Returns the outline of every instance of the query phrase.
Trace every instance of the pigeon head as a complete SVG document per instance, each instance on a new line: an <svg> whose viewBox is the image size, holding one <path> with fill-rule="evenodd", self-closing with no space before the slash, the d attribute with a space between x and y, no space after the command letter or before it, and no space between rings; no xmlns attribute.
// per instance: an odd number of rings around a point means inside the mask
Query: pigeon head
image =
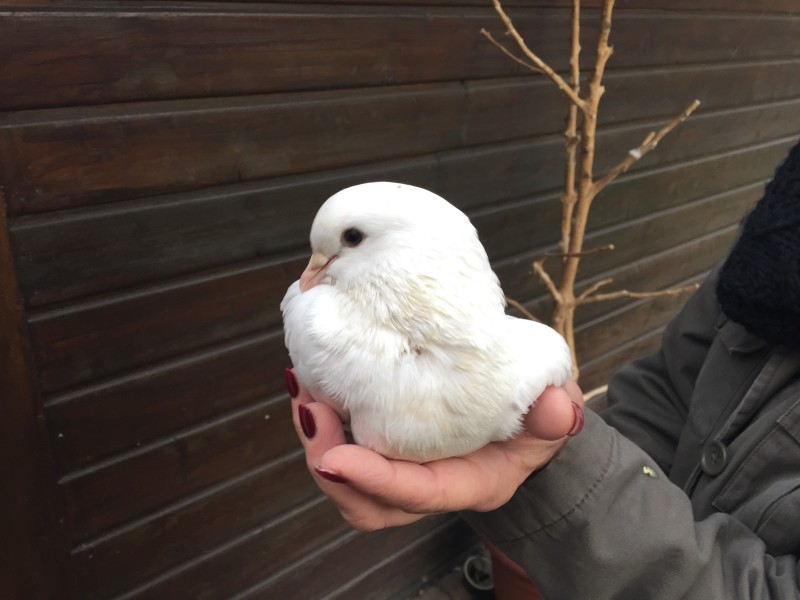
<svg viewBox="0 0 800 600"><path fill-rule="evenodd" d="M413 313L433 304L445 310L464 310L448 306L456 298L471 298L480 304L480 298L487 298L492 306L503 305L502 293L476 232L466 215L438 195L414 186L385 182L373 182L344 189L331 197L320 208L312 225L310 239L313 255L300 280L300 290L306 292L318 285L334 285L352 297L385 313Z"/></svg>

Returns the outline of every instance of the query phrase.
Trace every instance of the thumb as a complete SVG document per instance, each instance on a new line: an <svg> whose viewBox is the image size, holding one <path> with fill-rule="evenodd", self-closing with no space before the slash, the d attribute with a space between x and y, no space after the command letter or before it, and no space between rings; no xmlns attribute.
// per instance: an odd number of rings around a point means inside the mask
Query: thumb
<svg viewBox="0 0 800 600"><path fill-rule="evenodd" d="M529 410L524 419L525 430L532 436L544 440L558 440L568 435L576 435L583 426L583 411L584 403L583 394L576 382L570 380L562 387L548 386Z"/></svg>

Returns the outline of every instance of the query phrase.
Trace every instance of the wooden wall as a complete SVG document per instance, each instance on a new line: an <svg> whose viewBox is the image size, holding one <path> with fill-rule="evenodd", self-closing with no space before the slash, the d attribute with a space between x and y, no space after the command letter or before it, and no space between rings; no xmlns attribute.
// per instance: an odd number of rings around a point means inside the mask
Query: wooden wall
<svg viewBox="0 0 800 600"><path fill-rule="evenodd" d="M330 193L356 182L389 179L430 187L471 214L507 292L545 315L549 309L543 288L531 275L531 261L556 243L565 103L548 81L525 74L478 35L481 27L501 31L487 0L416 0L224 3L147 0L92 1L0 0L0 186L5 210L0 212L0 376L3 570L0 585L3 598L401 598L464 551L474 538L451 516L427 520L412 527L366 535L351 533L305 472L282 381L285 353L277 304L308 258L307 233L316 208ZM723 256L743 215L800 131L800 7L795 0L619 0L612 36L616 52L610 62L601 114L599 170L606 169L697 96L701 110L599 198L590 223L589 246L614 242L618 250L585 260L582 285L610 276L632 290L697 282ZM578 314L584 388L600 384L623 362L653 349L680 299L590 305ZM546 61L563 70L567 63L568 2L564 0L508 1L518 26ZM585 67L590 63L600 0L585 2Z"/></svg>

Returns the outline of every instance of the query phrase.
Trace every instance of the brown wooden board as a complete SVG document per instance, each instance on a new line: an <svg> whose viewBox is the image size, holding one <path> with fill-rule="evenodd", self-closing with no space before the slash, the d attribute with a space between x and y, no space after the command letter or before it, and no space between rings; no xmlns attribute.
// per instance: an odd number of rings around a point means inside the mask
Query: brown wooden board
<svg viewBox="0 0 800 600"><path fill-rule="evenodd" d="M101 303L79 305L72 310L54 312L31 320L31 331L40 361L42 388L49 392L93 380L106 378L131 368L145 365L214 343L253 333L264 332L280 323L279 304L289 284L298 278L308 259L304 258L283 263L257 263L246 268L226 272L217 277L190 281L167 287L146 288L136 295L117 297ZM281 360L277 355L268 355L271 361ZM274 337L282 339L282 332L272 332Z"/></svg>
<svg viewBox="0 0 800 600"><path fill-rule="evenodd" d="M335 551L340 560L334 562L329 551L310 554L304 562L277 577L266 580L237 595L236 599L273 597L280 598L299 594L308 597L323 597L340 586L331 585L332 580L347 581L357 578L374 566L374 557L385 552L386 547L402 548L423 536L442 534L451 538L447 545L452 556L457 556L475 543L475 536L459 521L448 516L428 518L405 528L383 530L378 532L345 538Z"/></svg>
<svg viewBox="0 0 800 600"><path fill-rule="evenodd" d="M457 520L435 528L431 527L417 538L377 564L368 566L364 571L351 579L343 586L328 594L331 599L346 600L354 598L369 598L373 600L383 600L411 598L425 580L421 577L414 578L409 577L409 573L423 573L429 569L438 575L440 571L452 566L454 556L457 560L466 558L468 552L475 552L478 536L470 530L464 522Z"/></svg>
<svg viewBox="0 0 800 600"><path fill-rule="evenodd" d="M83 587L91 597L106 597L141 584L170 568L175 568L195 558L198 548L210 549L226 546L233 539L259 529L285 526L288 514L290 519L302 521L308 511L297 510L319 496L319 491L307 471L302 453L295 453L278 462L257 467L223 483L212 491L191 497L134 523L125 525L77 547L73 552L73 566L81 574Z"/></svg>
<svg viewBox="0 0 800 600"><path fill-rule="evenodd" d="M257 403L175 435L159 444L138 449L134 448L114 459L68 475L60 480L67 506L73 543L96 536L103 531L144 515L189 494L197 493L206 488L297 449L299 443L293 427L287 401L282 397L268 403Z"/></svg>
<svg viewBox="0 0 800 600"><path fill-rule="evenodd" d="M0 119L0 146L8 158L1 169L12 213L41 212L211 186L370 163L558 132L565 108L549 85L540 89L536 111L530 111L531 86L487 84L468 88L456 85L327 92L232 99L218 99L14 113ZM742 113L703 110L670 138L671 148L676 138L686 144L707 141L692 156L726 147L708 127L728 117L744 124L754 118L765 124L739 143L747 143L784 133L767 131L766 124L782 120L794 122L796 102L790 99L741 108ZM654 112L637 110L616 98L616 119L654 116ZM672 104L674 114L696 96L699 90L689 88L681 102ZM643 89L663 92L669 78L662 76L660 85L642 81ZM601 156L619 157L620 147L604 148L600 137ZM638 137L656 125L650 123L629 127ZM726 124L728 135L744 136L746 132ZM656 114L664 122L666 107L660 101ZM633 147L642 140L632 137L625 141ZM653 155L669 159L661 147ZM616 140L614 128L603 132Z"/></svg>
<svg viewBox="0 0 800 600"><path fill-rule="evenodd" d="M498 32L503 30L491 7L353 6L231 5L222 10L212 5L189 4L172 8L157 3L116 3L112 9L54 7L45 13L6 12L0 22L0 55L16 57L0 75L0 85L5 91L1 107L14 109L78 104L262 93L307 89L320 89L490 77L524 72L478 35L482 26ZM615 19L612 39L616 50L610 68L800 56L800 19L779 15L764 15L757 19L701 13L619 11ZM544 59L557 69L567 67L568 10L518 9L512 12L517 27ZM596 38L597 10L585 10L583 47L592 49ZM446 41L448 52L436 51ZM584 52L586 65L592 54Z"/></svg>
<svg viewBox="0 0 800 600"><path fill-rule="evenodd" d="M124 376L102 383L89 385L73 392L53 397L45 410L60 476L130 448L141 448L175 432L182 431L207 420L280 393L283 389L282 373L287 352L273 333L245 337L128 373Z"/></svg>
<svg viewBox="0 0 800 600"><path fill-rule="evenodd" d="M262 527L255 528L231 540L223 546L215 548L189 563L164 573L158 577L128 592L130 598L208 598L227 596L253 582L286 569L321 547L352 531L342 519L334 505L326 498L318 497ZM337 569L341 569L345 556L340 554L335 561ZM371 554L370 561L374 560L376 554ZM385 546L379 552L386 552ZM292 597L288 595L275 597Z"/></svg>
<svg viewBox="0 0 800 600"><path fill-rule="evenodd" d="M13 268L13 261L7 233L7 224L0 190L0 349L0 480L2 487L0 495L0 596L4 598L54 598L71 585L67 567L67 546L60 525L63 521L63 512L54 489L52 460L44 429L39 393L35 383L35 369L26 334L23 308Z"/></svg>
<svg viewBox="0 0 800 600"><path fill-rule="evenodd" d="M723 13L732 13L743 12L757 14L800 14L800 9L793 0L704 0L700 2L689 0L671 0L669 8L674 11L713 11ZM452 6L473 6L484 7L487 0L415 0L411 2L404 0L382 0L381 5ZM509 7L567 8L571 5L571 0L505 0L502 6ZM0 6L27 7L60 7L65 4L64 0L1 0ZM616 10L631 9L659 11L663 9L649 0L617 0L615 4ZM234 5L244 2L256 2L260 4L286 4L286 0L209 0L202 3L206 6L229 9ZM121 3L110 0L73 0L70 5L82 7L100 7L111 9L121 4L129 7L131 2ZM346 5L370 5L375 4L374 0L327 0L323 3L331 6ZM602 7L602 0L582 0L581 5L584 9L598 8ZM165 6L158 0L135 0L139 6ZM323 4L318 0L293 0L293 4Z"/></svg>
<svg viewBox="0 0 800 600"><path fill-rule="evenodd" d="M36 304L86 295L272 253L291 246L301 248L298 263L307 249L307 237L313 215L321 200L338 189L359 180L357 173L333 173L327 176L269 184L250 190L223 190L194 198L176 197L174 201L129 203L117 208L80 211L59 218L29 217L17 222L12 234L19 264L21 285L29 303ZM561 164L555 139L542 144L494 146L474 152L459 152L442 158L437 166L435 159L403 164L382 172L369 171L360 175L361 180L389 178L432 187L465 209L496 197L508 198L557 185ZM635 187L646 184L632 173L624 176L599 198L589 226L612 219L617 215L638 214L653 201L674 201L673 194L692 194L692 189L741 184L743 176L768 178L794 137L765 141L752 150L753 166L746 166L747 158L734 156L724 177L710 178L687 162L684 177L671 170L638 198ZM530 228L535 222L549 223L553 216L515 219L513 225L521 230L519 235L499 235L501 242L518 240L531 246L544 244ZM478 223L484 240L493 256L503 256L502 249L492 246L494 231ZM692 159L699 166L713 166L717 155ZM721 131L725 124L712 122L705 130ZM558 212L558 206L549 199L545 210ZM501 184L486 183L487 172ZM635 138L636 133L625 132L625 142ZM621 141L616 148L618 156L627 144ZM743 131L747 127L737 120L736 131ZM616 193L621 198L610 204ZM671 149L678 155L677 143ZM522 186L528 181L530 192ZM776 120L776 127L786 125Z"/></svg>

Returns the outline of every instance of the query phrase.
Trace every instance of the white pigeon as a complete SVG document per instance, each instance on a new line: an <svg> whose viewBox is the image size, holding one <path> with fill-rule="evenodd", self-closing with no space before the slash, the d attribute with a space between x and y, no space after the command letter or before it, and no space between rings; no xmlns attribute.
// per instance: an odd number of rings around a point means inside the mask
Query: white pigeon
<svg viewBox="0 0 800 600"><path fill-rule="evenodd" d="M562 337L546 325L505 315L505 298L476 231L466 215L436 194L414 186L376 181L344 189L327 200L317 212L309 237L313 254L305 272L289 288L281 304L287 346L299 381L315 399L333 407L350 426L355 442L388 457L420 462L466 454L488 443L511 438L521 431L523 415L548 385L562 385L571 375L570 352Z"/></svg>

